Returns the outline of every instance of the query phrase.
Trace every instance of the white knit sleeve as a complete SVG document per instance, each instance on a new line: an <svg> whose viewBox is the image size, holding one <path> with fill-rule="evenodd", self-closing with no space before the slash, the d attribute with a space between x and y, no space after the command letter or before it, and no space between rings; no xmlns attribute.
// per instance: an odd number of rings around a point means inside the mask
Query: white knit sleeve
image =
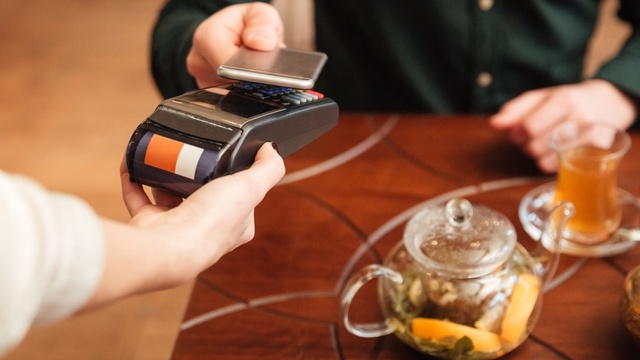
<svg viewBox="0 0 640 360"><path fill-rule="evenodd" d="M99 282L104 267L104 234L99 218L85 202L71 196L49 192L34 182L22 177L9 175L0 171L0 356L17 344L33 324L42 324L62 319L71 315L87 302Z"/></svg>

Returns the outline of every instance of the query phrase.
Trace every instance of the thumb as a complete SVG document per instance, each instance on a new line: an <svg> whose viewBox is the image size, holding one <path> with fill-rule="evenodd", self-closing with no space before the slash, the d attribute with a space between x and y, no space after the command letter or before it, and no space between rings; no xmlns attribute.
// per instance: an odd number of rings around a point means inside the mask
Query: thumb
<svg viewBox="0 0 640 360"><path fill-rule="evenodd" d="M248 6L244 16L245 26L242 36L242 40L244 45L255 50L268 51L272 50L279 46L283 46L283 25L279 14L275 7L268 4L257 2Z"/></svg>
<svg viewBox="0 0 640 360"><path fill-rule="evenodd" d="M251 167L247 170L255 173L255 178L260 180L260 182L264 184L264 192L276 185L280 179L284 176L286 170L283 159L277 151L277 146L273 143L264 143L261 147L256 155L255 160Z"/></svg>
<svg viewBox="0 0 640 360"><path fill-rule="evenodd" d="M256 156L254 163L248 168L238 172L218 178L204 185L184 201L189 202L204 202L209 203L211 198L215 198L223 203L230 204L234 204L240 208L246 207L251 208L255 207L262 199L271 188L275 186L285 173L285 167L283 159L276 150L272 143L266 143L261 146ZM222 193L220 189L225 189Z"/></svg>

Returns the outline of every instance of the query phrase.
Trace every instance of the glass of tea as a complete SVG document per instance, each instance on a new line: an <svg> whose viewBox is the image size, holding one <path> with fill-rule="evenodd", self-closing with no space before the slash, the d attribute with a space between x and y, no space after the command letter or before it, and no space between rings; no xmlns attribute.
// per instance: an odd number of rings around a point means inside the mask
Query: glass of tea
<svg viewBox="0 0 640 360"><path fill-rule="evenodd" d="M575 205L575 214L565 226L566 239L575 243L586 245L597 244L608 240L610 235L621 223L622 211L617 192L617 171L619 163L632 144L629 135L624 131L605 124L597 123L564 123L553 129L550 140L551 147L556 151L559 157L559 167L554 198L554 204L566 199Z"/></svg>

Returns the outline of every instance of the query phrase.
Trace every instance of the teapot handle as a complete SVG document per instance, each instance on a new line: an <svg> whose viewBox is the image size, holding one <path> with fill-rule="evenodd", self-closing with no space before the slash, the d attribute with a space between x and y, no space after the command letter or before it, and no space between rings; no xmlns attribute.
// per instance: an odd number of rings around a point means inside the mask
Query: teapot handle
<svg viewBox="0 0 640 360"><path fill-rule="evenodd" d="M404 281L401 274L386 267L376 264L372 264L365 267L352 276L346 284L341 296L341 309L344 325L349 332L355 335L366 338L370 338L382 336L392 333L396 328L388 318L382 322L366 323L352 323L349 318L349 308L354 297L361 287L369 281L378 278L386 278L396 283L400 284Z"/></svg>
<svg viewBox="0 0 640 360"><path fill-rule="evenodd" d="M552 208L544 222L538 241L537 247L533 254L541 257L544 250L544 242L553 244L549 250L552 254L551 260L543 271L542 278L543 289L547 287L549 283L553 278L559 263L561 252L561 242L563 238L563 233L567 223L571 217L575 214L575 206L571 202L564 200Z"/></svg>

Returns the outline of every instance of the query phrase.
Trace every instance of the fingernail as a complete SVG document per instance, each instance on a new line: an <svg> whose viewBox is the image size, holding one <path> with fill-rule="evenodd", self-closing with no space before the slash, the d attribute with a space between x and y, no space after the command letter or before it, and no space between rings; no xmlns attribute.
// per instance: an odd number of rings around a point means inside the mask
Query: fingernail
<svg viewBox="0 0 640 360"><path fill-rule="evenodd" d="M251 41L255 41L262 42L270 43L274 41L274 38L271 33L261 32L257 31L248 35L247 40Z"/></svg>
<svg viewBox="0 0 640 360"><path fill-rule="evenodd" d="M280 154L280 152L276 143L274 142L271 143L271 144L274 150L279 154Z"/></svg>

